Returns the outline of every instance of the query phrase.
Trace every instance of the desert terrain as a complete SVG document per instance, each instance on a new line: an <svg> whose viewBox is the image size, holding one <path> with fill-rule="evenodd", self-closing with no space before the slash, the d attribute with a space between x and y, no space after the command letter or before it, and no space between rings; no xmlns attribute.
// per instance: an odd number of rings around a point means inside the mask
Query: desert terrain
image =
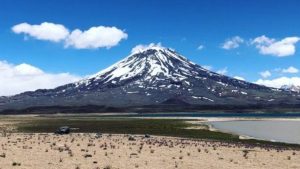
<svg viewBox="0 0 300 169"><path fill-rule="evenodd" d="M75 133L67 135L57 135L46 133L25 134L23 133L10 133L5 136L0 137L0 169L18 168L29 169L29 168L44 169L88 169L131 168L164 168L168 169L175 168L180 168L184 169L191 168L251 168L255 169L268 168L300 168L300 151L289 149L281 149L262 147L255 147L237 144L208 141L177 138L173 137L151 136L147 138L141 135L100 134L90 133Z"/></svg>

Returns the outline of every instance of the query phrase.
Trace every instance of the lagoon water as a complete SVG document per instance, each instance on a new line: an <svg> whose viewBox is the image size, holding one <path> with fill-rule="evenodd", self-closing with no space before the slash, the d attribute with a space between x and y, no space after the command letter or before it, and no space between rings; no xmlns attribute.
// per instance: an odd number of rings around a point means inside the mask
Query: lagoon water
<svg viewBox="0 0 300 169"><path fill-rule="evenodd" d="M195 112L179 112L175 113L141 113L130 115L126 115L126 117L157 117L155 118L164 117L179 117L177 118L184 117L191 117L195 118L199 117L203 117L228 118L232 117L233 118L300 118L300 112L279 112L281 113L276 112L272 113L273 112L266 112L268 113L262 112L249 112L245 113L229 112L203 112L199 113Z"/></svg>
<svg viewBox="0 0 300 169"><path fill-rule="evenodd" d="M238 135L254 137L255 138L265 140L269 140L279 142L291 143L300 144L300 121L298 120L278 120L274 119L276 120L254 120L232 121L227 121L209 122L213 127L221 131L237 134Z"/></svg>
<svg viewBox="0 0 300 169"><path fill-rule="evenodd" d="M200 113L184 112L178 113L151 113L132 115L132 117L155 118L210 118L221 119L228 118L232 121L211 121L207 123L211 124L215 128L221 131L236 134L238 135L252 137L258 139L287 143L300 144L300 112L276 112L272 113L256 112L238 113L234 112L229 113L219 112L205 112ZM244 119L242 120L231 120L233 119Z"/></svg>
<svg viewBox="0 0 300 169"><path fill-rule="evenodd" d="M218 119L229 118L238 119L242 118L243 120L220 121L208 122L215 128L221 131L236 134L238 135L252 137L258 139L280 142L291 143L296 144L300 144L300 112L292 112L270 113L254 112L242 113L230 112L232 113L214 112L199 113L185 112L179 113L152 113L132 115L136 117L141 117L172 118L176 117L177 118L214 118Z"/></svg>

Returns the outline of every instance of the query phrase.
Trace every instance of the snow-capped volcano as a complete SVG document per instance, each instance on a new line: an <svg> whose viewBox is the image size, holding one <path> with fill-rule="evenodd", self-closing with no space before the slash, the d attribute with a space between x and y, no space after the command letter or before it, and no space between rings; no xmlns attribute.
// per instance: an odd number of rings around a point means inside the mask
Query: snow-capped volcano
<svg viewBox="0 0 300 169"><path fill-rule="evenodd" d="M154 107L159 107L166 105L170 108L169 104L182 107L191 106L199 108L207 106L221 107L228 106L267 105L286 104L299 104L300 97L297 93L293 93L258 85L222 75L209 71L190 61L183 56L171 49L157 46L153 46L146 49L140 50L133 53L124 59L92 76L75 83L65 85L49 90L39 90L32 92L27 92L11 97L6 97L0 98L0 110L11 109L21 109L33 107L71 107L86 106L88 105L113 108L143 107L147 106Z"/></svg>
<svg viewBox="0 0 300 169"><path fill-rule="evenodd" d="M155 46L132 54L119 62L109 67L86 79L79 81L76 85L89 85L96 81L103 84L122 84L131 80L136 80L136 84L137 83L157 84L159 81L166 80L177 82L183 81L185 79L199 75L195 69L197 68L203 71L208 71L196 65L174 51L170 49Z"/></svg>

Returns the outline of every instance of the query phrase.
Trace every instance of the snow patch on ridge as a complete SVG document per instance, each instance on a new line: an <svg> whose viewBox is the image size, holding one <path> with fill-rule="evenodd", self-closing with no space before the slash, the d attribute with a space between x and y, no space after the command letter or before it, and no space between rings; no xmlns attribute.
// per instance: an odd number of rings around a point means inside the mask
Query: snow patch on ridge
<svg viewBox="0 0 300 169"><path fill-rule="evenodd" d="M163 76L164 78L162 80L168 79L176 81L181 81L189 77L198 75L196 71L191 71L195 64L191 62L185 58L177 54L173 50L156 45L150 45L150 46L134 51L133 53L124 59L109 67L87 78L80 81L75 84L77 87L81 85L89 85L92 79L97 80L104 80L104 83L110 83L117 84L121 81L127 80L138 76L145 75L144 80L149 80L154 79L159 80L161 79L157 77ZM151 52L150 54L145 52ZM204 68L198 67L202 69Z"/></svg>

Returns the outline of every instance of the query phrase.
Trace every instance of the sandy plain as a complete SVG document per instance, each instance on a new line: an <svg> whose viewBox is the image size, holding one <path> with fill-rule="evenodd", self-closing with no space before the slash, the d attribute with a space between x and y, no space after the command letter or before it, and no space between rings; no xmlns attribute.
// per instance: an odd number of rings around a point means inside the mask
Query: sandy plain
<svg viewBox="0 0 300 169"><path fill-rule="evenodd" d="M290 149L261 147L221 142L177 138L173 137L153 136L146 138L141 135L116 135L106 134L98 135L94 133L74 133L67 135L55 135L51 133L37 133L33 134L17 133L7 133L6 136L0 136L0 169L7 169L13 168L32 169L106 169L116 168L123 169L140 168L163 169L179 168L184 169L207 169L222 168L241 169L248 168L259 169L263 168L267 169L272 168L300 168L300 151Z"/></svg>

